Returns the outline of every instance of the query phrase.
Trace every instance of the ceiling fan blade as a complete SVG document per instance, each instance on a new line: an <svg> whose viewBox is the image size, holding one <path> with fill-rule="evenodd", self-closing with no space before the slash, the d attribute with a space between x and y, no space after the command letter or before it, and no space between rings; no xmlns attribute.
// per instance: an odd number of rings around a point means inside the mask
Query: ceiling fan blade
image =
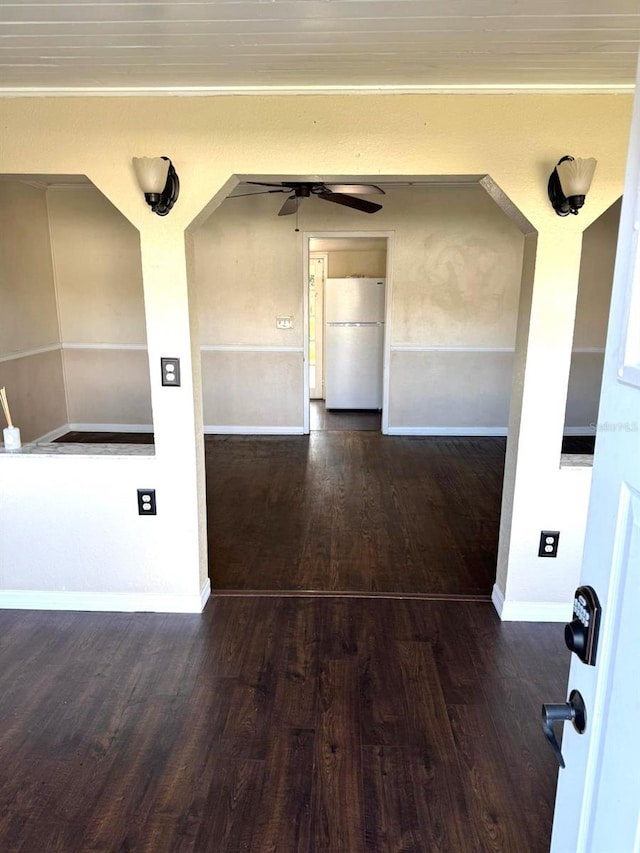
<svg viewBox="0 0 640 853"><path fill-rule="evenodd" d="M318 194L318 198L346 206L362 212L372 214L383 208L382 205L375 203L349 195L338 193L324 192Z"/></svg>
<svg viewBox="0 0 640 853"><path fill-rule="evenodd" d="M286 186L281 183L258 182L254 181L247 181L243 183L247 184L246 185L266 187L271 187L278 188L277 192L278 191L283 192L291 192L291 186Z"/></svg>
<svg viewBox="0 0 640 853"><path fill-rule="evenodd" d="M266 189L257 191L237 192L235 191L226 198L238 198L266 194L280 193L285 192L289 192L289 189Z"/></svg>
<svg viewBox="0 0 640 853"><path fill-rule="evenodd" d="M364 184L331 184L333 183L325 185L328 191L332 193L337 193L357 195L385 194L384 190L376 185Z"/></svg>
<svg viewBox="0 0 640 853"><path fill-rule="evenodd" d="M293 195L286 199L286 200L278 213L278 216L284 216L293 214L297 211L300 199L294 195Z"/></svg>

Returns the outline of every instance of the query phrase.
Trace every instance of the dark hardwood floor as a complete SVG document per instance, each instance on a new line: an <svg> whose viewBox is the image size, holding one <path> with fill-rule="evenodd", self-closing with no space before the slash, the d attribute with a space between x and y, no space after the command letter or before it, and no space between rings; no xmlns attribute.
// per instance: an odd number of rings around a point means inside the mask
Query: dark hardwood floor
<svg viewBox="0 0 640 853"><path fill-rule="evenodd" d="M489 596L495 576L505 438L383 437L379 431L379 412L328 412L316 404L312 408L314 430L310 436L207 436L205 440L211 581L214 589L233 591L298 591L305 590L405 594ZM146 434L70 433L61 440L85 441L150 440ZM592 452L593 437L566 437L563 452Z"/></svg>
<svg viewBox="0 0 640 853"><path fill-rule="evenodd" d="M370 599L223 597L210 601L203 616L0 611L0 849L5 853L307 853L426 853L544 853L548 850L557 768L540 729L540 703L565 696L568 657L559 625L500 623L490 604Z"/></svg>
<svg viewBox="0 0 640 853"><path fill-rule="evenodd" d="M327 410L322 400L311 400L310 405L310 431L337 430L366 430L381 431L381 412L372 410Z"/></svg>
<svg viewBox="0 0 640 853"><path fill-rule="evenodd" d="M215 589L244 590L319 590L382 593L489 595L494 581L503 472L505 438L390 437L371 431L327 431L292 437L209 436L206 440L207 487L209 522L210 573Z"/></svg>

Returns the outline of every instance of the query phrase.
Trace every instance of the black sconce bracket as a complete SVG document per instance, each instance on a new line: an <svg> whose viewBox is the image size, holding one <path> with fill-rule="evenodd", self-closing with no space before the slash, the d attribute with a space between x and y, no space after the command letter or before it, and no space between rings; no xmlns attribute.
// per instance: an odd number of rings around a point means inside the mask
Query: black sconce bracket
<svg viewBox="0 0 640 853"><path fill-rule="evenodd" d="M169 168L166 183L162 193L145 193L145 198L154 213L160 216L166 216L172 208L179 196L180 185L178 176L169 158L163 156L162 159L169 161Z"/></svg>
<svg viewBox="0 0 640 853"><path fill-rule="evenodd" d="M577 215L578 211L584 205L585 195L572 196L568 198L564 195L559 177L555 167L549 178L548 185L548 196L553 208L558 216L564 217L570 214ZM573 161L574 157L566 155L558 161L558 165L563 162L568 161Z"/></svg>

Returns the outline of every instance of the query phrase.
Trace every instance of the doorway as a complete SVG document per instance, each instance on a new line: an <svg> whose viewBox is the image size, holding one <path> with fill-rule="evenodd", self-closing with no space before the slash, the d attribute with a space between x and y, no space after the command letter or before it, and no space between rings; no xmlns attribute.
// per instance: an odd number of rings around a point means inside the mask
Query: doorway
<svg viewBox="0 0 640 853"><path fill-rule="evenodd" d="M387 327L389 299L389 233L329 233L305 235L305 298L307 306L305 345L308 355L305 382L305 432L323 430L384 430L384 407L387 373Z"/></svg>

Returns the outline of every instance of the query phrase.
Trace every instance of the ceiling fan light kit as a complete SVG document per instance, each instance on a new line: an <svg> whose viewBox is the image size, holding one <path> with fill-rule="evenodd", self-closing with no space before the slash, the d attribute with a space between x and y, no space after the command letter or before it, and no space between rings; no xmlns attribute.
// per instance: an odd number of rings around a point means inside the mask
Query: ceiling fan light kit
<svg viewBox="0 0 640 853"><path fill-rule="evenodd" d="M253 194L287 193L288 197L278 212L278 216L285 216L297 213L301 201L312 197L342 205L364 213L372 214L382 209L382 205L357 197L361 195L374 194L384 194L384 190L375 185L365 184L327 184L323 182L288 182L274 183L256 182L250 181L248 185L266 188ZM248 194L244 193L235 197Z"/></svg>

